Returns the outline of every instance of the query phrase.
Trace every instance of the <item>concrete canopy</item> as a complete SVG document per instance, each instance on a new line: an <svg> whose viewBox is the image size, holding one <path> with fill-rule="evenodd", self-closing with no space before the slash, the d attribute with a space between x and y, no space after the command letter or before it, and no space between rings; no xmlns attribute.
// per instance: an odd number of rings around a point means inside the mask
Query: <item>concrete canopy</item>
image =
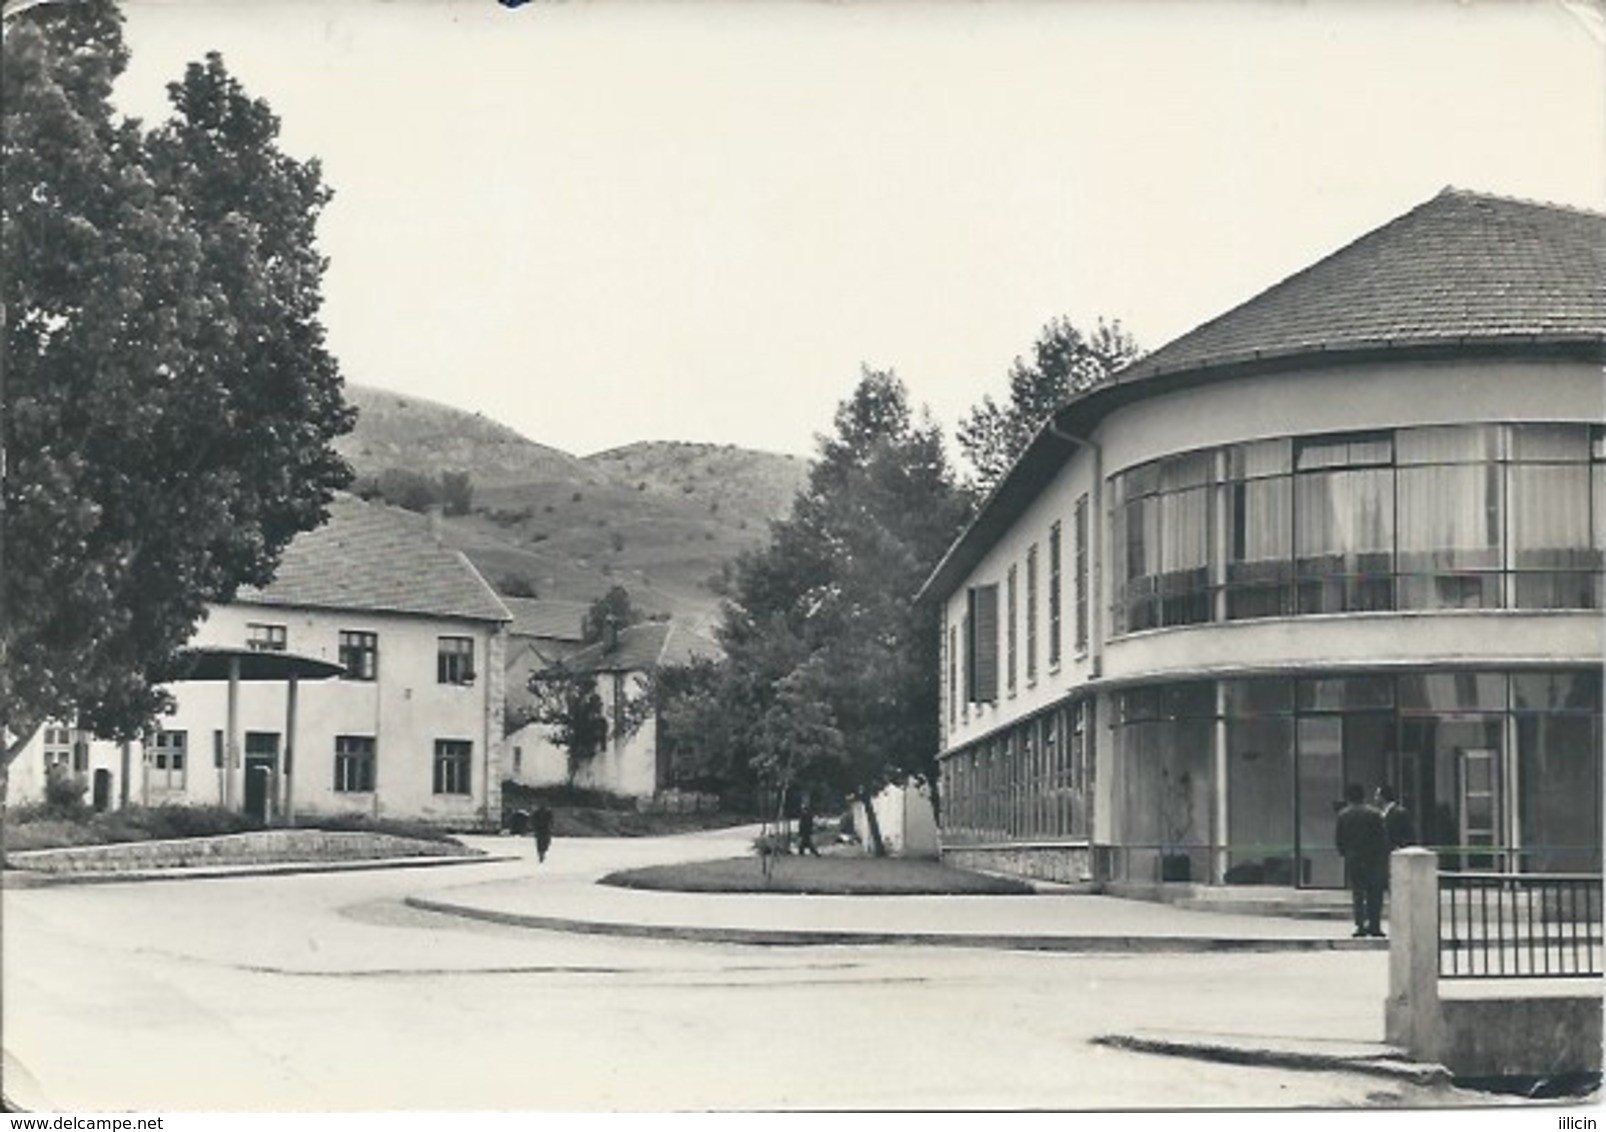
<svg viewBox="0 0 1606 1132"><path fill-rule="evenodd" d="M185 649L178 654L178 662L172 677L173 681L226 681L232 678L244 681L286 681L293 677L301 679L327 679L340 675L343 669L340 665L318 658L294 653L211 646ZM238 671L231 671L235 660L238 664Z"/></svg>

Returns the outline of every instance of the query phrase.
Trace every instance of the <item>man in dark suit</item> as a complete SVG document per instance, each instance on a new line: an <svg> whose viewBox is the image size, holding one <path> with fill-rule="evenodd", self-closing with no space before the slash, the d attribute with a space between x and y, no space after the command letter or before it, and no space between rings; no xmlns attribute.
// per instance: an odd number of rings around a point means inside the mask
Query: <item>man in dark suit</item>
<svg viewBox="0 0 1606 1132"><path fill-rule="evenodd" d="M1352 903L1356 937L1383 936L1380 924L1383 892L1387 874L1389 846L1383 816L1365 802L1365 790L1359 783L1351 783L1346 790L1346 804L1336 818L1336 847L1345 860L1352 894Z"/></svg>
<svg viewBox="0 0 1606 1132"><path fill-rule="evenodd" d="M1377 804L1383 818L1390 851L1415 844L1416 840L1413 820L1409 811L1399 803L1394 788L1386 783L1377 788Z"/></svg>

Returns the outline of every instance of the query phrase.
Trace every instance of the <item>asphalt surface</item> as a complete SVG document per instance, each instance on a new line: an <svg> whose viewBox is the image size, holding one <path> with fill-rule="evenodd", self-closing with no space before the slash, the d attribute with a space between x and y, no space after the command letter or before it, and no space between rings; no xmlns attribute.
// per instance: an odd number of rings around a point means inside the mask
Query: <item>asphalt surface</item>
<svg viewBox="0 0 1606 1132"><path fill-rule="evenodd" d="M1381 1042L1387 956L1374 943L1349 940L1344 923L1229 915L1099 896L961 897L706 897L595 885L611 869L742 854L751 831L736 830L669 839L561 840L543 865L518 838L476 840L496 858L473 866L251 875L12 888L4 892L6 1096L27 1109L409 1110L626 1111L828 1108L1109 1108L1437 1106L1487 1102L1446 1087L1434 1068L1411 1064ZM439 1050L450 1049L451 1073L438 1070Z"/></svg>

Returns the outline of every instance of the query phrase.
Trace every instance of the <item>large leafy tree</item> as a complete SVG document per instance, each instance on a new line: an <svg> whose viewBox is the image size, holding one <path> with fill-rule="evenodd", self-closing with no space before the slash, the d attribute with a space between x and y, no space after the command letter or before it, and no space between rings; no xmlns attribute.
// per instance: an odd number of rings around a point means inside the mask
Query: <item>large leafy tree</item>
<svg viewBox="0 0 1606 1132"><path fill-rule="evenodd" d="M911 411L904 385L891 373L866 371L852 395L838 407L834 435L820 438L818 458L789 518L773 525L770 545L740 560L720 636L731 668L725 686L728 709L746 721L745 744L750 756L837 787L867 803L884 784L910 779L936 784L938 681L936 610L914 604L913 596L962 525L967 508L946 461L940 429ZM812 736L819 758L811 760L800 748L799 737ZM881 852L879 831L871 825L872 848ZM777 711L800 717L784 727Z"/></svg>
<svg viewBox="0 0 1606 1132"><path fill-rule="evenodd" d="M1031 359L1016 357L1007 375L1009 398L1002 406L987 394L956 427L956 440L974 470L972 484L983 493L995 486L1055 409L1071 396L1097 385L1141 355L1138 345L1117 321L1107 323L1101 318L1092 332L1084 333L1067 319L1058 317L1043 328L1034 344Z"/></svg>
<svg viewBox="0 0 1606 1132"><path fill-rule="evenodd" d="M318 320L323 262L313 244L315 220L329 197L315 162L296 162L277 149L277 122L265 104L248 98L214 55L170 88L174 117L151 134L111 111L110 87L128 60L112 0L77 0L31 9L8 21L4 31L3 154L4 466L0 561L0 729L7 765L47 717L71 717L105 737L134 738L166 703L160 686L210 601L228 600L242 583L265 584L290 538L322 521L333 493L351 474L330 445L354 420Z"/></svg>

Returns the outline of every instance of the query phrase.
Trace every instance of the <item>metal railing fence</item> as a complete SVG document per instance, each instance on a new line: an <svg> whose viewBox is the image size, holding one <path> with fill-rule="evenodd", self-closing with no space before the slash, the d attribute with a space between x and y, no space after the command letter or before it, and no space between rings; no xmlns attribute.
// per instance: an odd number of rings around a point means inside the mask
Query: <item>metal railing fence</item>
<svg viewBox="0 0 1606 1132"><path fill-rule="evenodd" d="M1477 872L1439 872L1439 974L1441 978L1544 978L1601 976L1602 972L1602 877L1597 874L1512 874Z"/></svg>

